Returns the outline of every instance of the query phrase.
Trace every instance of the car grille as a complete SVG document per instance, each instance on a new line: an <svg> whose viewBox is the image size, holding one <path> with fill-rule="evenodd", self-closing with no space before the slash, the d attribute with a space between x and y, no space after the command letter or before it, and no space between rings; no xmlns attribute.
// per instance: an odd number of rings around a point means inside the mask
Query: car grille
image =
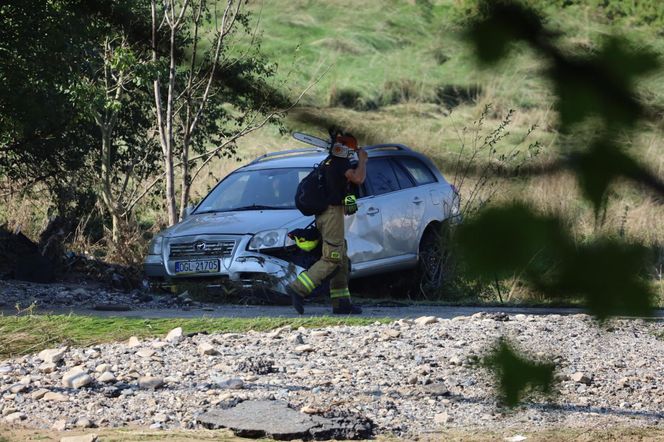
<svg viewBox="0 0 664 442"><path fill-rule="evenodd" d="M231 240L215 241L203 241L199 241L184 243L170 243L170 258L191 257L204 257L208 256L223 257L231 256L235 246L235 241Z"/></svg>

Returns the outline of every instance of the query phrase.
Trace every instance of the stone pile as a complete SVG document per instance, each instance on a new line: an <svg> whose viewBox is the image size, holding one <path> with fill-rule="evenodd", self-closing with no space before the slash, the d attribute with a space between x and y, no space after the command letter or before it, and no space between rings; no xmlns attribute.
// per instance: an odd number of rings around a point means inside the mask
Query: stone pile
<svg viewBox="0 0 664 442"><path fill-rule="evenodd" d="M278 401L304 415L329 419L339 416L351 416L371 424L374 433L411 437L451 427L526 430L553 427L586 427L659 424L664 417L664 385L661 380L664 363L664 344L661 323L636 320L616 320L600 326L585 315L559 316L534 316L477 313L471 317L458 317L450 320L430 317L362 327L339 326L322 330L284 328L265 333L252 332L186 336L179 328L160 339L137 340L84 348L54 348L24 357L0 361L0 417L5 423L55 429L109 427L132 425L160 429L201 427L204 420L247 401ZM479 362L501 336L508 337L515 346L536 358L556 362L556 395L549 398L537 394L528 396L524 405L511 412L498 406L493 377Z"/></svg>

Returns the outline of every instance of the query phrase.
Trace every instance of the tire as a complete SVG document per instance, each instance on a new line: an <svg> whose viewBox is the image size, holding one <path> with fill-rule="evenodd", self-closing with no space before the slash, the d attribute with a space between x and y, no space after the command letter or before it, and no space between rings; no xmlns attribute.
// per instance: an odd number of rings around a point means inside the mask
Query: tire
<svg viewBox="0 0 664 442"><path fill-rule="evenodd" d="M449 241L449 229L447 224L438 224L436 225L430 225L425 231L420 242L417 270L416 287L418 294L426 299L433 297L438 297L446 282L450 265L450 259L448 247Z"/></svg>

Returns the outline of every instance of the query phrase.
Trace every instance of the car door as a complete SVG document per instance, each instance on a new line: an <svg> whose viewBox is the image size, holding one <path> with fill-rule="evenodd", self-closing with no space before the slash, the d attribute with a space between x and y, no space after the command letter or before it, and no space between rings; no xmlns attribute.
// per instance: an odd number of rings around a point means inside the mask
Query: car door
<svg viewBox="0 0 664 442"><path fill-rule="evenodd" d="M385 158L386 163L384 167L390 166L396 179L397 187L390 192L383 195L382 214L383 230L386 252L386 257L400 257L405 258L409 256L415 261L419 244L419 238L427 202L422 189L418 187L410 174L393 158Z"/></svg>
<svg viewBox="0 0 664 442"><path fill-rule="evenodd" d="M345 222L346 238L348 245L348 255L353 267L362 266L362 264L373 261L384 255L383 237L382 218L382 214L375 197L370 190L367 182L359 187L357 196L358 209L355 214L345 217Z"/></svg>

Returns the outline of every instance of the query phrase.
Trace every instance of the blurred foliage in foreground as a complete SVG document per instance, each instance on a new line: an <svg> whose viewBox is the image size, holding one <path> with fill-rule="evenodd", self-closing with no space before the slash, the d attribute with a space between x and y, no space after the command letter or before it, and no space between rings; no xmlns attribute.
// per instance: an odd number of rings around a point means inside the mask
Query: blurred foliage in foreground
<svg viewBox="0 0 664 442"><path fill-rule="evenodd" d="M596 214L600 214L609 187L618 179L625 179L660 198L664 195L664 183L614 141L632 135L641 122L655 119L658 112L641 103L633 88L640 77L657 70L661 65L655 54L642 46L635 47L620 37L608 37L599 51L581 55L567 52L558 45L556 35L544 26L542 18L533 10L520 3L509 1L485 1L479 3L477 19L470 25L467 36L477 53L481 65L489 69L508 56L516 44L525 44L547 62L544 74L552 85L560 132L585 137L580 144L586 146L543 167L520 172L533 175L569 170L579 182L582 197L592 203ZM581 295L589 312L600 320L617 315L651 316L654 294L644 278L647 249L643 245L607 237L598 237L582 244L577 243L565 228L560 214L541 214L524 204L511 203L500 207L487 208L461 226L457 235L458 249L463 253L468 272L476 277L497 280L521 273L526 283L553 296ZM502 341L485 361L497 375L502 396L506 405L515 406L528 386L540 387L546 392L551 390L554 365L532 363L513 351L507 341Z"/></svg>

